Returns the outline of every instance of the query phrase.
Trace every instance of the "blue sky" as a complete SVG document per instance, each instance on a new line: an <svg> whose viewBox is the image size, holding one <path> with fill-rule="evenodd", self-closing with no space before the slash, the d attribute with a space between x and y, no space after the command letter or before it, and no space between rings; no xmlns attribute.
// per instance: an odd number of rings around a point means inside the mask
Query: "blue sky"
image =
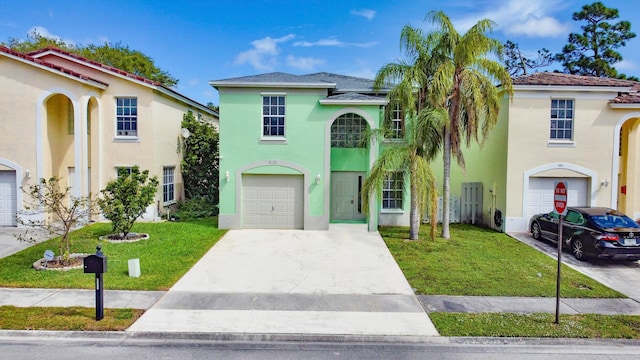
<svg viewBox="0 0 640 360"><path fill-rule="evenodd" d="M429 29L423 18L430 10L442 10L452 18L460 32L482 18L490 18L498 24L492 36L502 41L513 40L526 53L534 54L544 46L554 53L560 52L570 32L580 32L579 24L571 19L572 14L593 1L573 0L378 0L360 1L313 0L139 1L70 1L0 0L0 42L5 42L10 38L24 39L33 28L43 34L77 44L121 42L152 57L157 65L180 80L177 90L197 101L218 103L217 92L207 83L212 80L277 71L299 74L305 74L323 71L372 78L381 66L400 58L399 37L402 26L409 24ZM640 77L640 38L634 38L621 51L625 60L615 66L621 72ZM640 13L635 0L602 0L605 5L620 10L620 19L632 21L632 30L640 34L640 22L634 23Z"/></svg>

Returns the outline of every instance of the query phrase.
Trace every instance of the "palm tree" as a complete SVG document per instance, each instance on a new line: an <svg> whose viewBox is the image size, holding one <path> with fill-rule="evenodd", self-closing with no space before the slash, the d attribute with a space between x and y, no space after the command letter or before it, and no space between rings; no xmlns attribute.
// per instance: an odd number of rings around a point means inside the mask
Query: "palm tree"
<svg viewBox="0 0 640 360"><path fill-rule="evenodd" d="M497 122L500 103L505 93L512 94L512 85L510 75L501 63L497 61L502 50L502 43L486 35L496 26L493 21L486 19L480 20L463 35L459 34L449 18L441 11L429 13L425 19L431 21L436 28L428 37L433 49L431 60L435 70L429 84L429 104L448 111L448 120L442 129L444 174L443 179L443 221L442 238L449 238L449 209L451 156L455 157L459 166L464 170L465 166L462 144L463 140L467 147L474 141L482 145L486 137ZM496 55L494 61L489 57Z"/></svg>
<svg viewBox="0 0 640 360"><path fill-rule="evenodd" d="M374 81L374 88L380 89L391 83L395 83L388 95L389 102L385 112L385 121L387 125L394 108L399 107L404 112L404 137L400 143L387 146L376 161L363 185L364 208L368 210L368 201L372 194L381 195L384 181L399 173L409 180L410 198L410 240L419 239L419 229L423 213L428 203L437 203L437 192L434 179L429 164L439 151L441 119L446 118L446 112L426 106L426 86L429 75L428 67L430 50L427 40L418 29L406 25L401 34L401 43L411 61L387 64L380 69ZM435 212L437 208L432 206L431 222L432 226L431 235L435 239L436 223ZM384 136L385 127L380 131L371 133L375 136Z"/></svg>

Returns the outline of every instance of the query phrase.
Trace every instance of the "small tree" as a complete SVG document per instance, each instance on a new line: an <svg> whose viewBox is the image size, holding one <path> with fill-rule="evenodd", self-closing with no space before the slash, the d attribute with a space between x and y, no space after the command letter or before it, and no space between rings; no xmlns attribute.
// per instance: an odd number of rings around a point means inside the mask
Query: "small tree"
<svg viewBox="0 0 640 360"><path fill-rule="evenodd" d="M74 197L70 195L71 187L61 188L57 176L49 179L41 178L36 185L28 185L27 189L21 189L30 197L31 201L17 217L17 222L33 229L45 230L50 236L56 235L60 237L59 246L59 257L63 264L67 265L69 260L71 243L69 236L70 231L87 223L91 216L97 213L96 201L90 196ZM24 233L17 235L18 240L32 242L36 241L27 228ZM22 216L32 216L42 214L42 220L26 219Z"/></svg>
<svg viewBox="0 0 640 360"><path fill-rule="evenodd" d="M181 165L183 181L185 189L185 195L187 199L204 199L212 205L216 205L218 201L219 175L218 177L219 167L219 134L210 123L199 121L190 110L183 117L181 127L189 130L190 136L183 140L183 157Z"/></svg>
<svg viewBox="0 0 640 360"><path fill-rule="evenodd" d="M122 237L122 239L126 239L132 227L137 219L144 214L146 207L153 203L155 194L159 183L156 176L150 178L148 169L140 172L138 165L130 169L120 169L116 180L110 181L101 192L103 197L97 201L105 217L112 222L112 229Z"/></svg>
<svg viewBox="0 0 640 360"><path fill-rule="evenodd" d="M572 20L585 22L581 27L583 33L570 33L568 39L568 43L563 47L562 52L556 55L556 59L561 62L566 73L602 77L627 77L618 73L613 65L623 60L622 56L616 49L625 46L626 42L636 37L636 34L631 31L631 23L627 21L612 22L620 17L617 9L606 7L602 2L598 1L592 4L584 5L581 11L573 13Z"/></svg>

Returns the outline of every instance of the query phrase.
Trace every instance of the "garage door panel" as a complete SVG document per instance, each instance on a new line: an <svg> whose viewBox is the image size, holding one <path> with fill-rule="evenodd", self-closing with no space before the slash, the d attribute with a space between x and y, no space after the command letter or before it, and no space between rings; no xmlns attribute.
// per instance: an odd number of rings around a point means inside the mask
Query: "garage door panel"
<svg viewBox="0 0 640 360"><path fill-rule="evenodd" d="M554 208L553 199L554 201L554 190L556 182L561 181L565 181L568 187L567 202L568 206L588 206L588 178L540 178L532 177L529 181L528 204L528 216L552 211Z"/></svg>
<svg viewBox="0 0 640 360"><path fill-rule="evenodd" d="M16 224L17 199L16 188L16 176L15 171L0 171L0 226L15 226Z"/></svg>
<svg viewBox="0 0 640 360"><path fill-rule="evenodd" d="M292 175L243 175L243 194L242 207L244 228L264 228L299 229L303 228L303 177Z"/></svg>

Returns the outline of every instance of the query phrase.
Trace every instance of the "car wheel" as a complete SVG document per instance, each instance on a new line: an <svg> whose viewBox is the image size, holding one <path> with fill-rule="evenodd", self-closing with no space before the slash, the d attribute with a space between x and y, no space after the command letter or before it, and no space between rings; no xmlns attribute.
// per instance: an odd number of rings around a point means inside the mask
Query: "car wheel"
<svg viewBox="0 0 640 360"><path fill-rule="evenodd" d="M531 226L531 233L533 238L537 240L540 240L541 238L541 232L539 223L536 221L537 222L533 222Z"/></svg>
<svg viewBox="0 0 640 360"><path fill-rule="evenodd" d="M583 261L585 260L584 245L582 241L578 239L576 239L571 242L571 249L572 253L577 260Z"/></svg>

